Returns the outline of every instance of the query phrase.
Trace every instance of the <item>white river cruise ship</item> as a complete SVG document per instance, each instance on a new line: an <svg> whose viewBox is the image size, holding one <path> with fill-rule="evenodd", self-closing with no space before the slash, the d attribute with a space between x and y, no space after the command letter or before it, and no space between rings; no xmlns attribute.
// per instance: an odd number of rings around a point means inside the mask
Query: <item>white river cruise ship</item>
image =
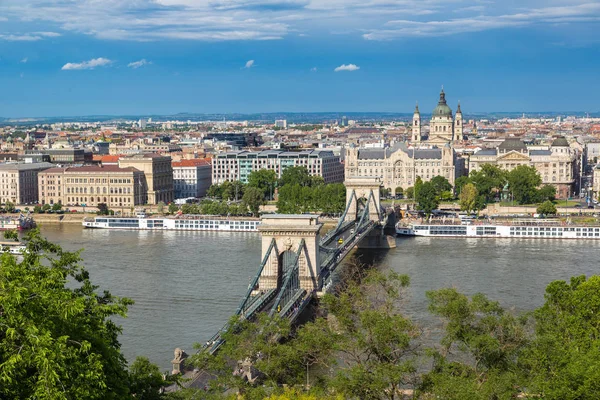
<svg viewBox="0 0 600 400"><path fill-rule="evenodd" d="M400 236L454 237L505 238L550 239L600 239L600 225L594 226L574 225L554 220L514 220L496 223L464 223L460 224L448 223L414 223L406 225L397 224L396 233Z"/></svg>
<svg viewBox="0 0 600 400"><path fill-rule="evenodd" d="M242 218L238 219L214 216L192 215L182 215L174 217L124 217L100 216L93 218L86 218L81 224L86 228L106 229L145 230L177 230L210 231L245 232L257 232L260 220L252 218Z"/></svg>

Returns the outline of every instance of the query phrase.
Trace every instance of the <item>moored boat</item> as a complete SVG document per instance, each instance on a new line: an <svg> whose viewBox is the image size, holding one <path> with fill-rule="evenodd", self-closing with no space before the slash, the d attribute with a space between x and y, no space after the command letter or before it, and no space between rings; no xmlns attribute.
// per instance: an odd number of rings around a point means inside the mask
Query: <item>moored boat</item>
<svg viewBox="0 0 600 400"><path fill-rule="evenodd" d="M575 225L555 220L518 219L496 223L486 223L473 222L457 224L455 223L433 222L413 223L405 225L400 223L396 225L396 233L400 236L449 237L505 238L550 239L600 239L600 225Z"/></svg>
<svg viewBox="0 0 600 400"><path fill-rule="evenodd" d="M174 217L105 217L85 218L82 224L85 228L108 229L143 230L177 230L210 231L245 232L257 232L260 220L256 218L231 218L211 216L195 215L182 215Z"/></svg>
<svg viewBox="0 0 600 400"><path fill-rule="evenodd" d="M4 216L0 217L0 230L24 230L34 228L36 224L33 218L29 215L20 214L18 217L10 216Z"/></svg>
<svg viewBox="0 0 600 400"><path fill-rule="evenodd" d="M1 241L0 242L0 248L2 252L8 252L12 254L16 254L19 255L23 253L26 249L26 247L23 243L19 242Z"/></svg>

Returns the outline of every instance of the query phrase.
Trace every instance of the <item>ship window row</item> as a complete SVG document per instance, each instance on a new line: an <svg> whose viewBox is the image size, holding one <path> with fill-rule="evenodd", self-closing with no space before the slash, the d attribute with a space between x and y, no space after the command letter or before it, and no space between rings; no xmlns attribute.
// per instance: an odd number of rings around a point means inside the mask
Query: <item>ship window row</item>
<svg viewBox="0 0 600 400"><path fill-rule="evenodd" d="M547 232L543 231L539 232L535 231L526 231L520 232L522 231L518 231L516 232L511 232L512 235L517 236L563 236L562 230L557 232L558 231Z"/></svg>

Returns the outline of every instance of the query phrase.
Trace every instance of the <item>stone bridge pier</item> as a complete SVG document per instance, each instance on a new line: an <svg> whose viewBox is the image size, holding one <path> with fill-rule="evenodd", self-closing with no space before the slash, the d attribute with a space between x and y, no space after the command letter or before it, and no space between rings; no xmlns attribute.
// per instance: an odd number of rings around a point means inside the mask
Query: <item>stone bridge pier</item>
<svg viewBox="0 0 600 400"><path fill-rule="evenodd" d="M292 267L303 238L305 243L298 259L299 267L298 276L301 288L310 292L318 286L318 270L320 266L320 255L319 248L321 224L316 215L292 215L275 214L263 216L258 229L262 237L262 258L264 258L274 238L277 246L271 250L269 257L259 279L258 290L266 290L278 288L282 283L286 271Z"/></svg>

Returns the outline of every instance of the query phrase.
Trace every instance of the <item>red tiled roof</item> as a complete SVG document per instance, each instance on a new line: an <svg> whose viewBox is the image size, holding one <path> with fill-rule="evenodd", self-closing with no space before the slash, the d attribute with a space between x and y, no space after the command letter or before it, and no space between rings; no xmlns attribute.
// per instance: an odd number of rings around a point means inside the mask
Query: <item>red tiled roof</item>
<svg viewBox="0 0 600 400"><path fill-rule="evenodd" d="M103 155L100 160L103 163L117 163L121 156L117 155Z"/></svg>
<svg viewBox="0 0 600 400"><path fill-rule="evenodd" d="M191 159L187 160L183 160L176 162L172 162L172 166L175 167L190 167L202 165L211 165L210 159Z"/></svg>

